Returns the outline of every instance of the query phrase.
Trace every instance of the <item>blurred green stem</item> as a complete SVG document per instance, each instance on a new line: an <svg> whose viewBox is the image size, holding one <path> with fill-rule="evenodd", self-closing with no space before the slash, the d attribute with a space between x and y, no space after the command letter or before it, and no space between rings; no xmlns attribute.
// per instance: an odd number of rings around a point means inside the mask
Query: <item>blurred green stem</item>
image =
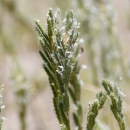
<svg viewBox="0 0 130 130"><path fill-rule="evenodd" d="M20 104L20 109L19 114L21 125L21 130L26 130L26 124L25 120L26 112L26 105L27 104L24 103Z"/></svg>

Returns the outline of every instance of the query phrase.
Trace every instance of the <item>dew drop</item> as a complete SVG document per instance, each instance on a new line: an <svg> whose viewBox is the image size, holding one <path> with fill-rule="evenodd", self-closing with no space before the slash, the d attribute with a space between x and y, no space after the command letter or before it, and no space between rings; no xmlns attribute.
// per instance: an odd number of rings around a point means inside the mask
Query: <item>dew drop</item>
<svg viewBox="0 0 130 130"><path fill-rule="evenodd" d="M124 98L126 95L122 92L120 90L120 93L119 91L120 95Z"/></svg>
<svg viewBox="0 0 130 130"><path fill-rule="evenodd" d="M78 24L77 21L74 21L74 26L76 26Z"/></svg>
<svg viewBox="0 0 130 130"><path fill-rule="evenodd" d="M84 43L84 40L82 39L79 40L80 43Z"/></svg>
<svg viewBox="0 0 130 130"><path fill-rule="evenodd" d="M4 117L1 118L4 120L6 120L6 118Z"/></svg>
<svg viewBox="0 0 130 130"><path fill-rule="evenodd" d="M59 46L57 46L58 49L63 49Z"/></svg>
<svg viewBox="0 0 130 130"><path fill-rule="evenodd" d="M61 72L58 70L55 71L62 76L63 75L62 72Z"/></svg>
<svg viewBox="0 0 130 130"><path fill-rule="evenodd" d="M62 73L64 71L64 67L62 66L57 66L61 69Z"/></svg>
<svg viewBox="0 0 130 130"><path fill-rule="evenodd" d="M98 102L97 98L96 100L95 98L94 102Z"/></svg>
<svg viewBox="0 0 130 130"><path fill-rule="evenodd" d="M120 77L120 80L122 80L122 77Z"/></svg>
<svg viewBox="0 0 130 130"><path fill-rule="evenodd" d="M64 32L63 31L62 36L65 36L67 34Z"/></svg>
<svg viewBox="0 0 130 130"><path fill-rule="evenodd" d="M71 54L73 52L67 51L66 52L67 54Z"/></svg>
<svg viewBox="0 0 130 130"><path fill-rule="evenodd" d="M81 24L82 23L78 23L79 27Z"/></svg>
<svg viewBox="0 0 130 130"><path fill-rule="evenodd" d="M72 35L72 30L69 30L68 33L70 35Z"/></svg>
<svg viewBox="0 0 130 130"><path fill-rule="evenodd" d="M69 58L71 58L73 56L72 52L68 57Z"/></svg>
<svg viewBox="0 0 130 130"><path fill-rule="evenodd" d="M46 16L48 17L49 15L47 12Z"/></svg>
<svg viewBox="0 0 130 130"><path fill-rule="evenodd" d="M4 109L5 107L5 105L1 106L1 109Z"/></svg>
<svg viewBox="0 0 130 130"><path fill-rule="evenodd" d="M64 25L61 29L61 31L65 29Z"/></svg>

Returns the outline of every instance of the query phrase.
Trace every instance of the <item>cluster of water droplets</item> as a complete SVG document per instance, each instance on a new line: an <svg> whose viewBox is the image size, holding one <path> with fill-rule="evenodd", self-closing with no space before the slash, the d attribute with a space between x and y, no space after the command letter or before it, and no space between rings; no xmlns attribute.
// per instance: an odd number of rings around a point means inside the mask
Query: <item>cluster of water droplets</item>
<svg viewBox="0 0 130 130"><path fill-rule="evenodd" d="M72 32L74 28L77 29L75 28L80 28L80 23L78 22L77 21L75 18L71 18L69 19L72 24L72 25L71 29L66 32L65 28L66 30L66 27L64 26L59 30L61 31L63 36L67 35L66 34L66 33L70 35L72 35ZM67 19L65 17L63 20L63 25L66 24Z"/></svg>
<svg viewBox="0 0 130 130"><path fill-rule="evenodd" d="M73 25L74 26L76 27L74 28L80 28L81 23L77 22L77 20L76 19L72 19L74 20Z"/></svg>
<svg viewBox="0 0 130 130"><path fill-rule="evenodd" d="M73 54L74 53L70 51L66 51L66 54L69 59L72 58Z"/></svg>

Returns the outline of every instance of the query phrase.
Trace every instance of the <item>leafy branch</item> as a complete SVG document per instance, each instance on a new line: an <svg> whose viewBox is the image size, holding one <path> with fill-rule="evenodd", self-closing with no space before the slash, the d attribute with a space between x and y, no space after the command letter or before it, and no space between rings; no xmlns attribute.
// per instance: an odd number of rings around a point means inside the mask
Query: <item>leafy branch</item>
<svg viewBox="0 0 130 130"><path fill-rule="evenodd" d="M35 22L36 26L35 26L37 33L38 31L39 42L42 48L42 52L40 49L39 53L42 58L44 62L43 67L48 76L49 81L53 94L53 103L55 111L58 121L59 121L61 130L71 130L70 126L69 113L70 106L69 99L68 90L69 92L71 97L73 101L77 108L77 111L73 113L73 115L74 121L78 129L78 130L82 130L82 106L80 102L81 87L79 78L80 66L78 62L78 55L80 47L79 44L75 49L75 43L78 37L78 33L76 32L76 28L80 27L73 15L73 14L72 10L67 12L63 21L61 21L60 14L60 10L58 9L54 12L50 8L47 14L47 26L45 30L45 32L42 28L39 23L39 20L35 20ZM108 95L111 99L112 103L111 105L111 109L115 117L119 124L120 128L120 130L125 130L125 119L122 110L122 99L124 95L123 94L117 87L112 85L109 81L103 79L102 84L107 93L101 92L98 93L95 100L89 103L89 111L87 116L86 129L87 130L92 130L96 122L96 118L100 109L102 108L106 100L107 96ZM69 85L70 82L70 87Z"/></svg>
<svg viewBox="0 0 130 130"><path fill-rule="evenodd" d="M121 130L125 130L126 126L125 128L125 119L122 109L122 102L123 98L125 95L121 92L119 88L117 88L117 86L111 82L107 81L108 80L103 80L102 82L102 86L103 84L105 91L106 89L107 94L110 98L112 103L110 107L112 112L113 112L114 115L119 125L120 129Z"/></svg>
<svg viewBox="0 0 130 130"><path fill-rule="evenodd" d="M86 130L93 130L93 128L95 124L95 120L98 114L98 112L103 106L106 100L107 96L105 93L101 92L100 92L96 95L96 99L94 101L90 102L89 103L89 111L87 117Z"/></svg>
<svg viewBox="0 0 130 130"><path fill-rule="evenodd" d="M47 26L46 31L43 30L38 21L39 20L35 20L36 26L36 31L38 32L39 38L39 42L42 48L42 51L39 51L40 54L44 62L43 67L48 76L50 85L53 93L53 102L56 114L60 124L61 128L61 130L70 130L69 113L69 105L68 86L69 82L72 71L75 65L75 64L72 59L73 57L74 49L74 45L78 37L78 33L76 31L77 26L77 22L74 18L73 13L72 11L68 11L63 21L60 20L60 10L58 9L53 13L52 9L49 9L48 13L47 14Z"/></svg>

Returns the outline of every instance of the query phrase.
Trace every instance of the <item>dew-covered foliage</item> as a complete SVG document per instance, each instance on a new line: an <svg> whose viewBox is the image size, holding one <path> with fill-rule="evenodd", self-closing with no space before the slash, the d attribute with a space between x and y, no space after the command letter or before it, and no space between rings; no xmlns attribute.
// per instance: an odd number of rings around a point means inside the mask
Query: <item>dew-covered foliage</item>
<svg viewBox="0 0 130 130"><path fill-rule="evenodd" d="M47 1L43 0L1 0L0 3L0 83L6 86L2 85L0 89L0 130L119 130L129 130L130 126L130 118L129 114L130 110L130 106L129 102L130 98L129 92L130 80L130 72L129 51L130 47L129 43L130 25L129 9L130 1L126 0L122 1L100 0L51 0Z"/></svg>
<svg viewBox="0 0 130 130"><path fill-rule="evenodd" d="M42 58L44 62L43 67L48 77L51 89L52 89L53 97L53 103L56 115L58 119L60 125L60 129L63 130L70 130L72 129L70 125L70 117L69 113L70 109L70 104L68 92L69 92L75 106L76 108L77 106L77 111L73 113L73 117L76 127L76 129L81 130L82 130L82 106L80 102L81 86L79 76L80 68L78 57L80 45L76 45L76 50L74 47L76 41L78 37L78 33L74 31L76 31L77 25L79 25L74 16L72 11L68 11L63 21L60 18L60 11L58 8L54 14L52 9L49 9L49 10L47 14L47 24L46 31L43 30L39 23L39 20L35 20L36 26L35 26L37 33L38 31L38 36L39 42L42 48L42 51L39 51L40 55ZM87 115L86 130L93 130L94 126L96 122L96 118L100 109L102 108L106 100L107 96L107 95L111 97L111 103L112 101L111 109L115 117L119 124L120 128L120 130L125 130L125 119L122 110L122 96L124 96L122 92L115 86L114 88L110 84L110 82L103 80L102 84L107 93L103 92L99 92L96 96L95 100L91 102L89 102L89 110ZM69 81L71 86L70 88L69 86ZM85 67L84 65L83 68Z"/></svg>
<svg viewBox="0 0 130 130"><path fill-rule="evenodd" d="M52 9L49 9L48 13L47 14L47 24L46 31L43 30L39 24L37 20L35 21L36 25L36 31L38 32L39 36L39 42L41 46L43 51L39 51L39 52L41 56L44 61L43 67L46 72L48 76L50 85L52 89L53 95L53 101L56 114L62 129L70 130L69 115L69 107L70 109L68 92L69 86L69 82L73 69L74 68L76 63L75 62L72 58L73 58L74 49L74 45L78 37L78 33L76 31L77 26L78 28L78 24L76 20L73 15L73 14L72 10L67 12L63 21L61 21L60 16L60 10L58 9L53 13Z"/></svg>
<svg viewBox="0 0 130 130"><path fill-rule="evenodd" d="M103 86L111 100L112 104L110 106L111 110L113 113L113 114L118 122L120 129L121 130L125 130L126 128L125 124L126 124L124 115L122 111L122 101L125 96L116 85L111 82L107 81L108 80L103 80L102 83Z"/></svg>

